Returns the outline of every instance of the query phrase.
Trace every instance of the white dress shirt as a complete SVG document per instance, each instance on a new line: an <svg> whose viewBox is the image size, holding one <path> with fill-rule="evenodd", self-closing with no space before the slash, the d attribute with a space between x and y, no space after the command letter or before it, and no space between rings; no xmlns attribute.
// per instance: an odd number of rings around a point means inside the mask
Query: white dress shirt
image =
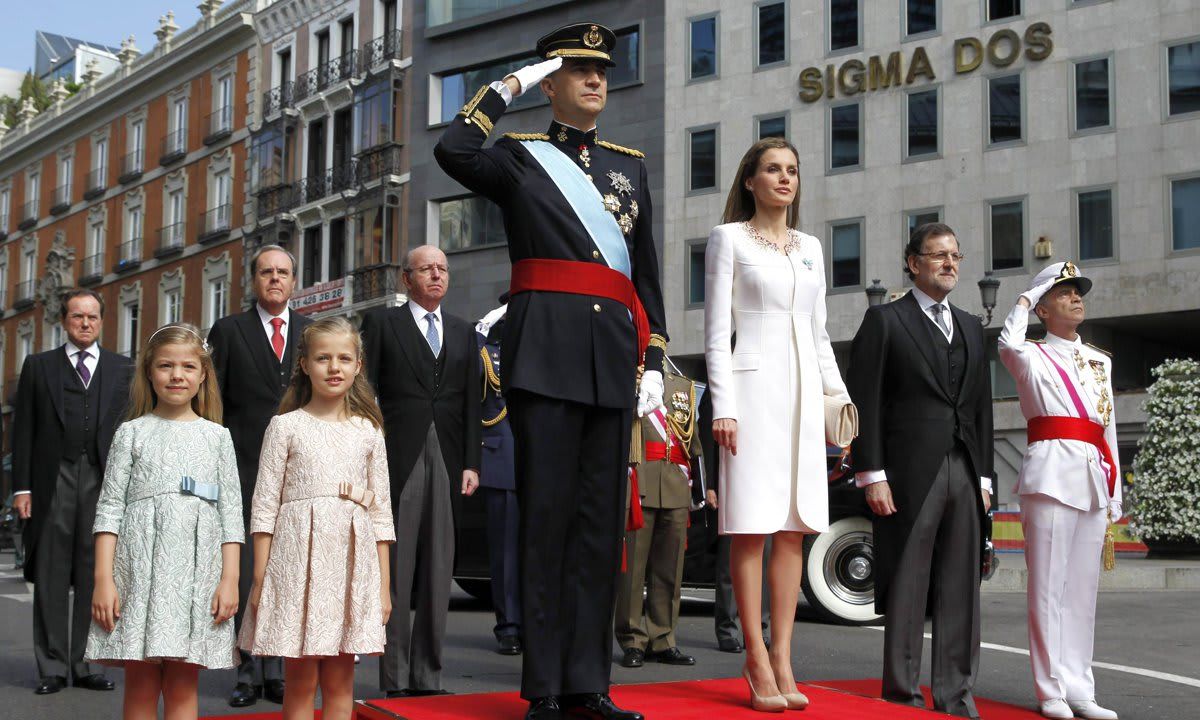
<svg viewBox="0 0 1200 720"><path fill-rule="evenodd" d="M285 353L290 323L290 308L285 307L282 313L278 315L272 315L265 310L261 305L256 304L257 311L264 328L269 344L274 334L274 329L270 321L277 317L283 319L283 324L280 331L285 341Z"/></svg>
<svg viewBox="0 0 1200 720"><path fill-rule="evenodd" d="M90 373L88 382L84 382L85 387L90 385L90 380L95 377L98 361L99 350L98 343L93 342L90 346L85 349L89 356L85 358L84 363ZM70 363L73 368L77 365L78 361L77 355L81 350L69 340L65 343L64 348ZM82 376L79 380L83 381Z"/></svg>
<svg viewBox="0 0 1200 720"><path fill-rule="evenodd" d="M426 315L432 312L435 318L434 327L439 340L439 347L444 346L444 332L440 305L432 311L427 310L413 300L409 300L407 306L411 313L422 336L428 341L427 335L429 323L426 318ZM434 350L431 344L430 349Z"/></svg>

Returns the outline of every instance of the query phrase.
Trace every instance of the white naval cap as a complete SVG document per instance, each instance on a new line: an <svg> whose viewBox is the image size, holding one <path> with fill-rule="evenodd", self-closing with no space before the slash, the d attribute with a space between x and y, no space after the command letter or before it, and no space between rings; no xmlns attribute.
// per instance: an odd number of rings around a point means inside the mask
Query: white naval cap
<svg viewBox="0 0 1200 720"><path fill-rule="evenodd" d="M1093 284L1091 280L1084 276L1080 268L1069 260L1052 264L1046 267L1036 275L1031 283L1031 287L1035 288L1049 281L1054 281L1051 287L1064 283L1075 283L1080 295L1086 295L1091 289Z"/></svg>

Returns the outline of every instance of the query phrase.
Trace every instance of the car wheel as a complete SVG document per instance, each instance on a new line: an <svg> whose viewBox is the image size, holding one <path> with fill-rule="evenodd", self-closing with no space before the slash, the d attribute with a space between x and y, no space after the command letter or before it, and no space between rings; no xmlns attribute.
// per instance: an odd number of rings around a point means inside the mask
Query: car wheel
<svg viewBox="0 0 1200 720"><path fill-rule="evenodd" d="M455 579L460 588L474 599L486 602L490 604L492 599L490 580L484 579Z"/></svg>
<svg viewBox="0 0 1200 720"><path fill-rule="evenodd" d="M877 624L883 617L874 611L874 592L875 566L873 554L873 534L871 521L862 517L849 517L833 522L826 532L805 538L806 554L802 590L807 601L824 620L848 625L864 625Z"/></svg>

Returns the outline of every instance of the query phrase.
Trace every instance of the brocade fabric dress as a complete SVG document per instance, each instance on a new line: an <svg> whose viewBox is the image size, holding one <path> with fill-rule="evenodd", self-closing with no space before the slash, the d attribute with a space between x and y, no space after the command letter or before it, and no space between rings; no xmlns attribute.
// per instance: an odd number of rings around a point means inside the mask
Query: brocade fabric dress
<svg viewBox="0 0 1200 720"><path fill-rule="evenodd" d="M232 441L228 429L207 420L173 421L150 414L122 423L115 433L98 502L93 532L117 534L112 573L120 604L120 616L110 634L93 621L89 628L85 659L110 665L129 660L182 661L213 669L233 667L237 664L233 617L217 626L211 616L211 602L222 574L222 544L244 542L240 483ZM181 491L184 476L218 490L215 501Z"/></svg>
<svg viewBox="0 0 1200 720"><path fill-rule="evenodd" d="M253 655L291 657L382 654L385 643L377 542L395 542L386 451L382 432L365 419L356 417L338 422L322 420L301 409L274 417L265 433L251 515L250 532L274 535L257 611L246 613L238 644ZM352 493L343 493L343 482L354 485ZM343 494L358 495L358 501Z"/></svg>

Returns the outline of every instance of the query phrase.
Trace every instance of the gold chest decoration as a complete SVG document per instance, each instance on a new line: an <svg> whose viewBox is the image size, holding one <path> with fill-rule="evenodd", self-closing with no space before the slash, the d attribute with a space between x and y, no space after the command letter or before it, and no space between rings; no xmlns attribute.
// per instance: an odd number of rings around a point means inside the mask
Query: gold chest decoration
<svg viewBox="0 0 1200 720"><path fill-rule="evenodd" d="M603 198L603 203L606 211L613 213L619 213L621 208L620 202L616 195L610 193L605 195Z"/></svg>
<svg viewBox="0 0 1200 720"><path fill-rule="evenodd" d="M633 187L629 179L622 173L615 171L609 171L607 175L613 189L617 191L620 195L631 195L633 191Z"/></svg>
<svg viewBox="0 0 1200 720"><path fill-rule="evenodd" d="M689 383L689 391L677 391L672 393L666 404L664 415L671 432L678 441L685 454L690 457L690 447L695 431L695 420L692 399L694 397L695 387L694 383Z"/></svg>
<svg viewBox="0 0 1200 720"><path fill-rule="evenodd" d="M559 131L556 137L559 142L564 143L568 140L568 135L566 130L564 127L560 127Z"/></svg>
<svg viewBox="0 0 1200 720"><path fill-rule="evenodd" d="M628 235L632 232L634 225L634 221L628 213L622 213L617 219L618 225L624 234Z"/></svg>
<svg viewBox="0 0 1200 720"><path fill-rule="evenodd" d="M589 151L586 145L581 145L579 157L581 162L585 168L590 168L590 161L591 159Z"/></svg>
<svg viewBox="0 0 1200 720"><path fill-rule="evenodd" d="M634 221L636 221L638 217L639 213L639 207L637 201L631 201L630 213Z"/></svg>
<svg viewBox="0 0 1200 720"><path fill-rule="evenodd" d="M1098 388L1098 398L1096 406L1096 410L1105 428L1110 424L1113 412L1112 399L1109 392L1107 375L1103 361L1093 359L1088 361Z"/></svg>

